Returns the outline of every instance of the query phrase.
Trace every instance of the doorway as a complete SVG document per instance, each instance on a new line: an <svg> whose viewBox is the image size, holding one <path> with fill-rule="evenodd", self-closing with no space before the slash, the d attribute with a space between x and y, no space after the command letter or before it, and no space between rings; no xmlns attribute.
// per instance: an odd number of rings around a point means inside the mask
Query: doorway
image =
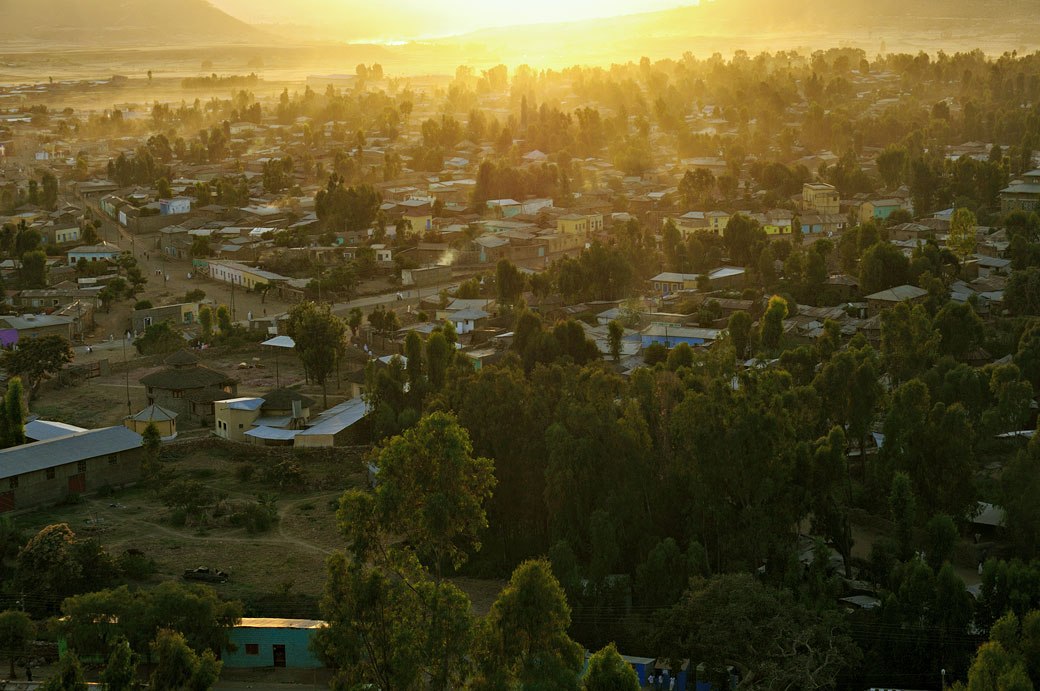
<svg viewBox="0 0 1040 691"><path fill-rule="evenodd" d="M286 651L284 645L272 645L273 655L273 667L286 667Z"/></svg>

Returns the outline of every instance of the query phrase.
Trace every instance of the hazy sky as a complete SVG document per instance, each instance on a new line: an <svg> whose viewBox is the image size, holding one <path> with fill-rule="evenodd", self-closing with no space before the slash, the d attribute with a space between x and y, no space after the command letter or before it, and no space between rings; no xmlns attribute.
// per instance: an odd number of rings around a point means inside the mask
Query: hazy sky
<svg viewBox="0 0 1040 691"><path fill-rule="evenodd" d="M433 36L463 33L484 27L546 22L644 12L683 5L696 4L696 0L379 0L363 2L356 0L209 0L216 6L245 21L255 23L286 23L316 27L322 34L339 33L343 40L380 39Z"/></svg>

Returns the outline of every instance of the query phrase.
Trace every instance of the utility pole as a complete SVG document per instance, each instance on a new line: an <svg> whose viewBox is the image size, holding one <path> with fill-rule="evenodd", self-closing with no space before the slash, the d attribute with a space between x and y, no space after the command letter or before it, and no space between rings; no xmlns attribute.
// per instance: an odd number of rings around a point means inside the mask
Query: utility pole
<svg viewBox="0 0 1040 691"><path fill-rule="evenodd" d="M132 417L132 407L129 388L129 370L126 352L126 336L124 333L122 348L123 352L125 375L125 386L127 401L128 417Z"/></svg>

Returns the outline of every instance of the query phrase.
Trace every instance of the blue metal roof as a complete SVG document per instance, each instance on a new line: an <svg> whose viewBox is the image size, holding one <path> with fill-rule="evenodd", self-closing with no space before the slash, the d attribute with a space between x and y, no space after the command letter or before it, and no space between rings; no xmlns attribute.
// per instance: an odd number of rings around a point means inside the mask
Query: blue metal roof
<svg viewBox="0 0 1040 691"><path fill-rule="evenodd" d="M276 440L291 440L302 431L298 430L289 430L263 426L257 426L244 433L248 436L261 439Z"/></svg>
<svg viewBox="0 0 1040 691"><path fill-rule="evenodd" d="M6 449L0 450L0 478L6 478L97 457L141 447L143 437L121 425L71 434Z"/></svg>

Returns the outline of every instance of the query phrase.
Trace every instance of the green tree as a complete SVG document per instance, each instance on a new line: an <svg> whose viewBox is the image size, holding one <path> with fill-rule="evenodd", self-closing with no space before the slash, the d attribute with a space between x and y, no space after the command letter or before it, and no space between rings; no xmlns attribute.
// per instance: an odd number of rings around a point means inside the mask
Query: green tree
<svg viewBox="0 0 1040 691"><path fill-rule="evenodd" d="M87 245L94 245L100 243L100 238L97 232L96 226L90 222L84 224L83 232L81 236L81 241Z"/></svg>
<svg viewBox="0 0 1040 691"><path fill-rule="evenodd" d="M496 284L498 301L502 304L511 305L522 295L526 281L525 277L514 264L507 259L499 259L496 269Z"/></svg>
<svg viewBox="0 0 1040 691"><path fill-rule="evenodd" d="M909 279L909 260L898 247L886 242L878 242L864 252L860 261L859 286L861 293L867 295L907 283Z"/></svg>
<svg viewBox="0 0 1040 691"><path fill-rule="evenodd" d="M210 244L209 237L202 235L196 235L193 240L189 251L192 258L205 258L213 255L213 251Z"/></svg>
<svg viewBox="0 0 1040 691"><path fill-rule="evenodd" d="M347 322L348 327L349 326L354 337L358 335L358 330L363 322L364 316L362 311L359 307L355 307L350 310Z"/></svg>
<svg viewBox="0 0 1040 691"><path fill-rule="evenodd" d="M451 357L454 349L449 343L443 331L436 331L430 335L426 345L426 354L428 374L430 386L433 391L440 391L445 385L447 369L451 361Z"/></svg>
<svg viewBox="0 0 1040 691"><path fill-rule="evenodd" d="M243 611L242 602L222 600L211 587L199 584L183 584L173 581L165 581L151 589L130 590L126 585L111 589L101 589L65 599L62 605L62 631L71 649L98 656L108 656L111 652L111 643L120 636L125 637L135 652L146 657L151 655L151 645L156 639L161 629L169 629L182 635L192 650L217 653L233 649L230 640L230 631L241 619ZM100 637L96 622L99 617L111 619L113 623Z"/></svg>
<svg viewBox="0 0 1040 691"><path fill-rule="evenodd" d="M1040 434L1034 434L1026 448L1018 452L1007 464L1001 478L1002 497L1001 504L1006 512L1006 527L1019 554L1024 558L1033 558L1040 555L1040 504L1035 499L1040 488Z"/></svg>
<svg viewBox="0 0 1040 691"><path fill-rule="evenodd" d="M904 560L909 559L913 552L913 529L916 522L917 507L910 479L905 473L897 473L893 476L891 490L888 499L889 507L893 521L896 527L896 538L899 546L900 556Z"/></svg>
<svg viewBox="0 0 1040 691"><path fill-rule="evenodd" d="M57 671L53 674L39 687L40 691L87 691L88 688L82 667L76 654L70 650L60 657Z"/></svg>
<svg viewBox="0 0 1040 691"><path fill-rule="evenodd" d="M173 197L172 188L169 181L165 178L161 178L156 181L155 185L157 193L157 197L160 199L169 199Z"/></svg>
<svg viewBox="0 0 1040 691"><path fill-rule="evenodd" d="M969 302L959 303L949 300L937 313L934 320L934 326L940 335L939 352L945 355L951 355L958 359L963 359L968 353L981 346L985 336L985 326Z"/></svg>
<svg viewBox="0 0 1040 691"><path fill-rule="evenodd" d="M468 435L451 414L435 413L425 417L413 428L387 442L378 454L381 526L392 534L409 536L418 555L439 571L442 564L460 565L465 560L467 550L479 547L478 533L487 524L483 503L490 497L495 482L492 462L485 458L474 458Z"/></svg>
<svg viewBox="0 0 1040 691"><path fill-rule="evenodd" d="M58 335L47 335L22 341L17 349L5 351L0 359L0 363L9 375L18 376L27 388L29 401L33 399L41 383L52 375L56 373L66 364L73 360L73 353L70 343L65 337Z"/></svg>
<svg viewBox="0 0 1040 691"><path fill-rule="evenodd" d="M640 598L650 605L655 606L671 605L677 601L685 588L687 581L687 567L686 560L674 539L667 538L658 542L648 553L645 561L637 567L635 581Z"/></svg>
<svg viewBox="0 0 1040 691"><path fill-rule="evenodd" d="M901 386L896 392L883 426L885 442L879 454L879 461L888 470L905 472L911 479L915 495L926 515L940 512L959 517L966 517L975 505L973 437L974 432L965 409L959 402L948 406L941 400L932 404L927 387L922 381L914 379Z"/></svg>
<svg viewBox="0 0 1040 691"><path fill-rule="evenodd" d="M947 560L951 558L959 536L959 532L952 518L946 514L935 514L928 522L925 527L925 553L928 565L937 572Z"/></svg>
<svg viewBox="0 0 1040 691"><path fill-rule="evenodd" d="M514 571L509 583L500 593L481 627L475 653L477 673L471 689L529 688L577 689L583 662L583 649L567 635L571 623L570 612L563 589L553 575L549 563L543 559L524 562Z"/></svg>
<svg viewBox="0 0 1040 691"><path fill-rule="evenodd" d="M153 478L157 476L159 472L159 458L162 446L162 439L159 430L154 421L150 421L146 427L142 435L142 444L143 450L142 469L146 477Z"/></svg>
<svg viewBox="0 0 1040 691"><path fill-rule="evenodd" d="M381 195L368 184L363 184L352 187L345 187L343 178L337 174L329 175L325 189L319 190L315 198L315 210L319 219L327 229L333 232L344 232L361 231L371 227L376 218L382 200Z"/></svg>
<svg viewBox="0 0 1040 691"><path fill-rule="evenodd" d="M610 643L590 657L588 671L581 687L586 691L638 691L640 687L638 677L635 671L619 654L614 644Z"/></svg>
<svg viewBox="0 0 1040 691"><path fill-rule="evenodd" d="M212 309L208 306L203 305L199 310L198 319L201 329L201 338L204 342L208 342L212 338L214 318Z"/></svg>
<svg viewBox="0 0 1040 691"><path fill-rule="evenodd" d="M5 434L4 445L9 446L17 446L25 443L25 419L26 413L23 390L20 378L14 376L8 383L8 388L4 400L4 428Z"/></svg>
<svg viewBox="0 0 1040 691"><path fill-rule="evenodd" d="M840 671L860 658L860 651L848 635L840 614L830 611L818 611L796 601L789 591L772 589L748 574L719 576L708 581L695 579L679 603L662 614L655 636L658 648L676 665L682 659L698 660L703 663L710 682L724 688L728 685L728 667L732 665L740 671L741 686L750 689L823 689L832 687Z"/></svg>
<svg viewBox="0 0 1040 691"><path fill-rule="evenodd" d="M174 631L164 629L160 630L153 646L153 653L158 662L150 678L150 688L154 691L178 691L185 688L191 691L208 691L217 680L223 663L219 661L211 650L205 650L200 656L189 647L183 635Z"/></svg>
<svg viewBox="0 0 1040 691"><path fill-rule="evenodd" d="M902 183L905 177L909 158L907 150L901 146L887 146L876 158L878 170L886 189L894 189Z"/></svg>
<svg viewBox="0 0 1040 691"><path fill-rule="evenodd" d="M622 341L624 330L620 322L616 320L612 320L608 325L608 342L610 353L615 362L619 362L621 358L622 348Z"/></svg>
<svg viewBox="0 0 1040 691"><path fill-rule="evenodd" d="M807 291L817 292L823 289L825 283L828 277L828 270L825 255L814 246L806 252L806 261L804 283Z"/></svg>
<svg viewBox="0 0 1040 691"><path fill-rule="evenodd" d="M976 229L978 224L975 214L965 208L957 208L951 218L950 228L947 240L947 246L955 252L959 258L963 259L974 254L977 243Z"/></svg>
<svg viewBox="0 0 1040 691"><path fill-rule="evenodd" d="M287 333L295 342L294 348L310 377L322 386L323 405L327 407L327 380L345 353L345 328L342 320L332 314L330 305L326 304L318 306L312 302L306 301L297 304L289 311Z"/></svg>
<svg viewBox="0 0 1040 691"><path fill-rule="evenodd" d="M769 350L774 350L779 347L780 341L783 334L783 323L788 314L788 305L784 298L774 295L770 300L762 321L761 337L763 346Z"/></svg>
<svg viewBox="0 0 1040 691"><path fill-rule="evenodd" d="M140 354L145 355L171 353L183 349L184 345L184 339L181 332L174 327L171 320L163 320L146 327L144 334L134 340L133 344Z"/></svg>
<svg viewBox="0 0 1040 691"><path fill-rule="evenodd" d="M687 343L683 342L678 344L669 351L665 366L671 371L675 371L682 367L689 367L693 365L694 359L693 349Z"/></svg>
<svg viewBox="0 0 1040 691"><path fill-rule="evenodd" d="M758 222L741 214L735 214L727 223L723 236L732 261L739 265L748 265L752 259L752 248L766 240L766 233L760 226Z"/></svg>
<svg viewBox="0 0 1040 691"><path fill-rule="evenodd" d="M969 691L1030 691L1040 684L1040 671L1037 667L1036 651L1040 648L1040 612L1030 611L1021 619L1012 612L1008 612L994 624L990 632L990 640L980 647L969 670L967 686L954 687Z"/></svg>
<svg viewBox="0 0 1040 691"><path fill-rule="evenodd" d="M1018 316L1035 316L1040 315L1040 266L1030 266L1022 270L1013 271L1008 280L1005 292L1005 305L1012 314Z"/></svg>
<svg viewBox="0 0 1040 691"><path fill-rule="evenodd" d="M905 301L881 313L881 352L891 376L898 381L905 381L921 373L930 367L938 357L941 340L941 335L934 327L932 321L923 305L912 306Z"/></svg>
<svg viewBox="0 0 1040 691"><path fill-rule="evenodd" d="M48 171L44 173L41 179L41 194L40 203L45 209L53 211L57 208L58 192L58 182L56 177Z"/></svg>
<svg viewBox="0 0 1040 691"><path fill-rule="evenodd" d="M379 483L374 495L352 489L343 496L338 514L340 529L349 544L350 556L337 552L327 561L328 578L321 608L328 626L319 630L313 645L323 658L340 666L337 682L348 686L371 682L384 689L408 689L424 683L435 689L459 687L468 676L473 633L467 596L442 578L442 569L461 566L470 550L480 549L479 534L488 525L484 506L495 480L491 461L473 457L469 437L452 415L434 412L400 435L387 441L376 455ZM421 564L431 564L433 578Z"/></svg>
<svg viewBox="0 0 1040 691"><path fill-rule="evenodd" d="M750 315L746 312L742 310L738 310L731 315L727 327L729 336L734 348L735 354L737 359L742 361L747 355L750 338L750 333L752 322Z"/></svg>
<svg viewBox="0 0 1040 691"><path fill-rule="evenodd" d="M133 691L137 684L136 677L137 668L141 657L132 650L127 640L124 636L116 642L109 656L105 667L100 676L100 681L105 691Z"/></svg>
<svg viewBox="0 0 1040 691"><path fill-rule="evenodd" d="M46 261L46 254L41 250L35 250L21 255L21 263L20 274L23 286L26 288L46 288L48 284L48 267Z"/></svg>
<svg viewBox="0 0 1040 691"><path fill-rule="evenodd" d="M10 668L9 679L13 680L17 678L15 665L17 660L27 656L30 652L30 647L36 636L36 628L29 615L21 611L8 610L0 613L0 651L10 659Z"/></svg>
<svg viewBox="0 0 1040 691"><path fill-rule="evenodd" d="M220 305L216 311L216 320L221 337L228 337L234 330L234 325L230 311L226 305Z"/></svg>
<svg viewBox="0 0 1040 691"><path fill-rule="evenodd" d="M714 189L716 181L711 171L706 168L698 168L685 172L678 186L678 191L687 208L691 208L705 200Z"/></svg>
<svg viewBox="0 0 1040 691"><path fill-rule="evenodd" d="M64 597L75 592L76 585L82 575L82 565L76 560L74 548L75 536L67 524L58 524L45 527L26 544L19 553L17 567L17 580L25 593L44 600Z"/></svg>
<svg viewBox="0 0 1040 691"><path fill-rule="evenodd" d="M410 330L405 339L405 347L406 371L409 383L409 395L413 401L413 406L416 410L420 410L427 385L427 374L424 370L423 345L422 340L416 332Z"/></svg>

